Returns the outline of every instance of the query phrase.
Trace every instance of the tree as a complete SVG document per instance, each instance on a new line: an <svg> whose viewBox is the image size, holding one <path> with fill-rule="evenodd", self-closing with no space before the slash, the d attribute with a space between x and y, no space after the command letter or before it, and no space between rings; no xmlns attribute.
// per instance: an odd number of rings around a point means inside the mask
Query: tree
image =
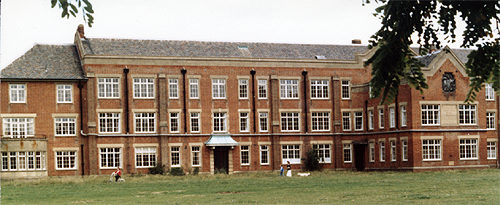
<svg viewBox="0 0 500 205"><path fill-rule="evenodd" d="M93 21L94 20L93 16L94 10L93 12L92 4L87 0L51 0L51 7L53 8L57 5L62 10L61 17L64 18L64 17L69 18L71 13L72 17L76 17L76 13L77 15L80 10L85 21L88 25L90 27L92 27ZM82 4L83 1L83 6Z"/></svg>
<svg viewBox="0 0 500 205"><path fill-rule="evenodd" d="M411 35L416 33L418 37L419 55L425 55L433 48L441 49L441 44L437 34L443 33L445 42L455 42L456 19L457 15L466 23L466 28L463 33L464 40L461 47L465 48L476 47L469 55L465 70L470 78L470 88L466 101L473 101L484 82L493 83L493 87L497 92L500 88L500 41L499 37L500 7L500 1L470 1L448 0L422 0L412 1L390 0L373 0L383 5L376 9L375 15L382 20L382 27L371 38L369 48L378 47L373 56L367 60L365 65L372 64L372 78L370 82L372 89L372 95L376 97L382 95L382 102L392 102L397 95L399 86L404 79L407 83L421 92L428 87L426 80L421 70L422 64L414 58L415 54L411 51L410 46L413 42ZM363 0L363 4L370 3L370 0ZM496 22L496 29L491 28Z"/></svg>

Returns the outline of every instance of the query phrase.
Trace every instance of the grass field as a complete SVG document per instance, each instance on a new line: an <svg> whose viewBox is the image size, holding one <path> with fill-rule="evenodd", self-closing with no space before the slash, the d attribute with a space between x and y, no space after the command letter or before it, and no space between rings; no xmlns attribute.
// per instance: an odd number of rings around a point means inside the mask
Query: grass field
<svg viewBox="0 0 500 205"><path fill-rule="evenodd" d="M246 204L250 203L265 204L419 204L500 204L500 169L487 169L482 170L447 171L415 173L407 172L348 172L338 171L314 172L308 177L280 177L271 172L210 176L206 175L177 177L171 176L125 176L126 183L111 183L107 182L108 177L102 176L78 177L55 177L33 180L2 181L1 188L1 204L154 204Z"/></svg>

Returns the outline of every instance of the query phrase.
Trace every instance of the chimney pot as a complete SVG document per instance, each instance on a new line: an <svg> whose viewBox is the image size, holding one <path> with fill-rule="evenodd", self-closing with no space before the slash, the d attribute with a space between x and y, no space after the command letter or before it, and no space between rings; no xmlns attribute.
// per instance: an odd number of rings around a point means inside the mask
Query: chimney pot
<svg viewBox="0 0 500 205"><path fill-rule="evenodd" d="M79 34L80 38L85 38L84 33L84 25L83 24L79 24L77 30L77 31Z"/></svg>
<svg viewBox="0 0 500 205"><path fill-rule="evenodd" d="M361 44L361 40L359 39L353 39L352 42L352 44Z"/></svg>

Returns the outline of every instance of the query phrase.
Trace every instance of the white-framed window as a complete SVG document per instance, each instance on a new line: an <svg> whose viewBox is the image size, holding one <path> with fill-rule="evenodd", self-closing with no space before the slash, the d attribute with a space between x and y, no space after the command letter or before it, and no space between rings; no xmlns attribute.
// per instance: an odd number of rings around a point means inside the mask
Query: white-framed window
<svg viewBox="0 0 500 205"><path fill-rule="evenodd" d="M46 152L1 152L1 171L23 171L46 170Z"/></svg>
<svg viewBox="0 0 500 205"><path fill-rule="evenodd" d="M393 161L393 162L397 160L396 151L396 142L395 140L391 140L390 142L391 148L390 152L391 156L391 161Z"/></svg>
<svg viewBox="0 0 500 205"><path fill-rule="evenodd" d="M385 141L379 141L379 158L380 162L385 162Z"/></svg>
<svg viewBox="0 0 500 205"><path fill-rule="evenodd" d="M138 133L154 133L155 131L156 124L155 122L156 116L155 118L155 113L134 113L135 121L135 132Z"/></svg>
<svg viewBox="0 0 500 205"><path fill-rule="evenodd" d="M319 163L331 163L331 148L330 144L313 144L313 151L314 149L319 159Z"/></svg>
<svg viewBox="0 0 500 205"><path fill-rule="evenodd" d="M369 161L371 162L375 162L375 143L373 142L369 142Z"/></svg>
<svg viewBox="0 0 500 205"><path fill-rule="evenodd" d="M434 105L430 104L428 105L421 105L421 121L422 125L440 125L440 105Z"/></svg>
<svg viewBox="0 0 500 205"><path fill-rule="evenodd" d="M311 113L312 129L314 131L329 131L330 129L330 113L328 112L313 112Z"/></svg>
<svg viewBox="0 0 500 205"><path fill-rule="evenodd" d="M460 159L478 159L478 139L461 139L459 140L460 152Z"/></svg>
<svg viewBox="0 0 500 205"><path fill-rule="evenodd" d="M495 112L486 112L486 128L492 130L496 129L495 128Z"/></svg>
<svg viewBox="0 0 500 205"><path fill-rule="evenodd" d="M291 164L300 164L300 145L282 145L282 164L287 164L288 160Z"/></svg>
<svg viewBox="0 0 500 205"><path fill-rule="evenodd" d="M179 97L178 80L177 78L170 78L168 79L169 85L169 99L178 99Z"/></svg>
<svg viewBox="0 0 500 205"><path fill-rule="evenodd" d="M493 101L495 96L494 90L491 83L486 83L485 86L485 99L489 101Z"/></svg>
<svg viewBox="0 0 500 205"><path fill-rule="evenodd" d="M152 167L156 166L157 156L157 148L155 147L135 147L135 155L136 167L139 168L145 168Z"/></svg>
<svg viewBox="0 0 500 205"><path fill-rule="evenodd" d="M342 99L350 99L350 81L348 80L342 80L341 83L341 95Z"/></svg>
<svg viewBox="0 0 500 205"><path fill-rule="evenodd" d="M120 97L119 84L119 78L98 78L98 97L101 98L118 98Z"/></svg>
<svg viewBox="0 0 500 205"><path fill-rule="evenodd" d="M18 138L34 137L34 118L3 118L3 137Z"/></svg>
<svg viewBox="0 0 500 205"><path fill-rule="evenodd" d="M55 136L75 136L76 134L76 118L54 118L55 128Z"/></svg>
<svg viewBox="0 0 500 205"><path fill-rule="evenodd" d="M240 146L240 164L243 165L250 165L250 161L249 146L247 145L242 145L244 146Z"/></svg>
<svg viewBox="0 0 500 205"><path fill-rule="evenodd" d="M200 113L198 112L194 112L190 113L190 124L191 132L197 133L200 132Z"/></svg>
<svg viewBox="0 0 500 205"><path fill-rule="evenodd" d="M55 154L56 154L55 159L56 157L56 170L67 170L76 169L77 167L77 152L75 151L56 151Z"/></svg>
<svg viewBox="0 0 500 205"><path fill-rule="evenodd" d="M178 146L172 146L170 150L171 166L172 167L179 167L181 166L180 147Z"/></svg>
<svg viewBox="0 0 500 205"><path fill-rule="evenodd" d="M390 107L389 110L389 116L390 128L395 128L396 124L395 123L396 119L395 118L395 107Z"/></svg>
<svg viewBox="0 0 500 205"><path fill-rule="evenodd" d="M72 85L68 84L58 84L57 86L56 84L57 96L57 103L72 103Z"/></svg>
<svg viewBox="0 0 500 205"><path fill-rule="evenodd" d="M212 98L215 99L225 99L226 97L226 80L224 79L212 79Z"/></svg>
<svg viewBox="0 0 500 205"><path fill-rule="evenodd" d="M299 124L300 126L299 119L299 113L297 112L282 112L281 115L281 131L299 131L300 129Z"/></svg>
<svg viewBox="0 0 500 205"><path fill-rule="evenodd" d="M495 141L488 141L487 144L487 159L495 159L497 158L496 143Z"/></svg>
<svg viewBox="0 0 500 205"><path fill-rule="evenodd" d="M406 107L405 105L401 105L400 107L400 111L401 115L400 113L401 117L400 115L401 119L400 119L401 121L401 127L406 127L407 125L407 112Z"/></svg>
<svg viewBox="0 0 500 205"><path fill-rule="evenodd" d="M141 99L149 99L154 98L154 79L152 78L134 78L133 81L133 94L134 98Z"/></svg>
<svg viewBox="0 0 500 205"><path fill-rule="evenodd" d="M464 125L475 125L476 123L476 105L475 105L461 104L463 105L459 105L459 124Z"/></svg>
<svg viewBox="0 0 500 205"><path fill-rule="evenodd" d="M214 112L213 115L213 132L226 132L227 130L226 112Z"/></svg>
<svg viewBox="0 0 500 205"><path fill-rule="evenodd" d="M281 99L298 99L298 80L280 80L280 95Z"/></svg>
<svg viewBox="0 0 500 205"><path fill-rule="evenodd" d="M248 132L249 130L249 113L247 112L243 112L239 113L240 115L240 132Z"/></svg>
<svg viewBox="0 0 500 205"><path fill-rule="evenodd" d="M260 164L263 165L269 165L269 146L267 145L261 145L260 148Z"/></svg>
<svg viewBox="0 0 500 205"><path fill-rule="evenodd" d="M374 112L373 110L369 110L368 113L368 128L371 130L375 129L374 128Z"/></svg>
<svg viewBox="0 0 500 205"><path fill-rule="evenodd" d="M115 148L100 148L100 168L103 169L111 169L119 167L121 167L122 157L121 148Z"/></svg>
<svg viewBox="0 0 500 205"><path fill-rule="evenodd" d="M268 113L266 112L259 112L259 131L262 132L268 132Z"/></svg>
<svg viewBox="0 0 500 205"><path fill-rule="evenodd" d="M378 115L379 113L378 117L379 115L378 120L379 128L382 129L383 129L385 124L384 114L384 110L385 109L382 108L378 109Z"/></svg>
<svg viewBox="0 0 500 205"><path fill-rule="evenodd" d="M402 161L408 161L408 140L404 139L405 140L401 140L401 145L402 145L401 149L402 157Z"/></svg>
<svg viewBox="0 0 500 205"><path fill-rule="evenodd" d="M352 163L352 144L348 143L344 143L343 146L343 159L344 163Z"/></svg>
<svg viewBox="0 0 500 205"><path fill-rule="evenodd" d="M268 89L267 84L267 80L265 79L259 79L258 82L258 99L267 99L267 91Z"/></svg>
<svg viewBox="0 0 500 205"><path fill-rule="evenodd" d="M423 140L422 141L422 157L424 161L441 160L441 140L439 139L425 139Z"/></svg>
<svg viewBox="0 0 500 205"><path fill-rule="evenodd" d="M10 99L10 103L26 103L26 85L24 84L9 84Z"/></svg>
<svg viewBox="0 0 500 205"><path fill-rule="evenodd" d="M239 87L238 92L239 90L239 99L248 99L248 79L239 79L238 81Z"/></svg>
<svg viewBox="0 0 500 205"><path fill-rule="evenodd" d="M102 133L118 133L121 131L120 118L120 113L99 113L99 132Z"/></svg>
<svg viewBox="0 0 500 205"><path fill-rule="evenodd" d="M191 159L192 165L193 167L197 167L201 166L201 147L199 146L192 146L191 149L191 153L192 161Z"/></svg>
<svg viewBox="0 0 500 205"><path fill-rule="evenodd" d="M199 79L195 78L191 78L190 80L189 78L189 95L190 99L199 99Z"/></svg>
<svg viewBox="0 0 500 205"><path fill-rule="evenodd" d="M328 99L329 97L329 81L327 80L311 80L310 85L311 83L311 99Z"/></svg>
<svg viewBox="0 0 500 205"><path fill-rule="evenodd" d="M180 130L179 125L180 127L180 113L176 112L172 112L168 115L170 115L170 119L169 117L170 123L170 132L175 133L179 132Z"/></svg>
<svg viewBox="0 0 500 205"><path fill-rule="evenodd" d="M354 129L358 131L363 130L363 113L361 112L354 112Z"/></svg>
<svg viewBox="0 0 500 205"><path fill-rule="evenodd" d="M342 112L342 119L343 131L350 131L351 129L351 113L349 112Z"/></svg>
<svg viewBox="0 0 500 205"><path fill-rule="evenodd" d="M372 87L370 84L368 88L369 88L369 93L368 91L369 97L369 98L373 98L374 96L372 93Z"/></svg>

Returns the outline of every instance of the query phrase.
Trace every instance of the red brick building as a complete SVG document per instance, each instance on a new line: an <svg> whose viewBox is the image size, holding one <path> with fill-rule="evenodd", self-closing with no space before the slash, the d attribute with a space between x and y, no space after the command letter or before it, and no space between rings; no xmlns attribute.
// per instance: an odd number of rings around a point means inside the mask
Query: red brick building
<svg viewBox="0 0 500 205"><path fill-rule="evenodd" d="M149 168L161 163L168 168L181 166L187 173L197 169L204 173L278 170L281 164L290 161L293 169L301 169L307 151L315 148L325 169L386 170L408 170L499 167L498 154L499 98L489 85L485 85L471 105L464 102L470 83L463 66L470 51L446 48L418 58L425 66L423 70L430 88L421 93L405 84L401 85L397 99L389 105L380 105L380 99L369 97L370 66L364 66L363 62L371 56L374 50L360 45L318 45L139 40L85 38L82 29L75 36L74 45L37 45L2 71L1 80L1 177L23 177L109 174L118 166L123 168L125 173L146 173Z"/></svg>

